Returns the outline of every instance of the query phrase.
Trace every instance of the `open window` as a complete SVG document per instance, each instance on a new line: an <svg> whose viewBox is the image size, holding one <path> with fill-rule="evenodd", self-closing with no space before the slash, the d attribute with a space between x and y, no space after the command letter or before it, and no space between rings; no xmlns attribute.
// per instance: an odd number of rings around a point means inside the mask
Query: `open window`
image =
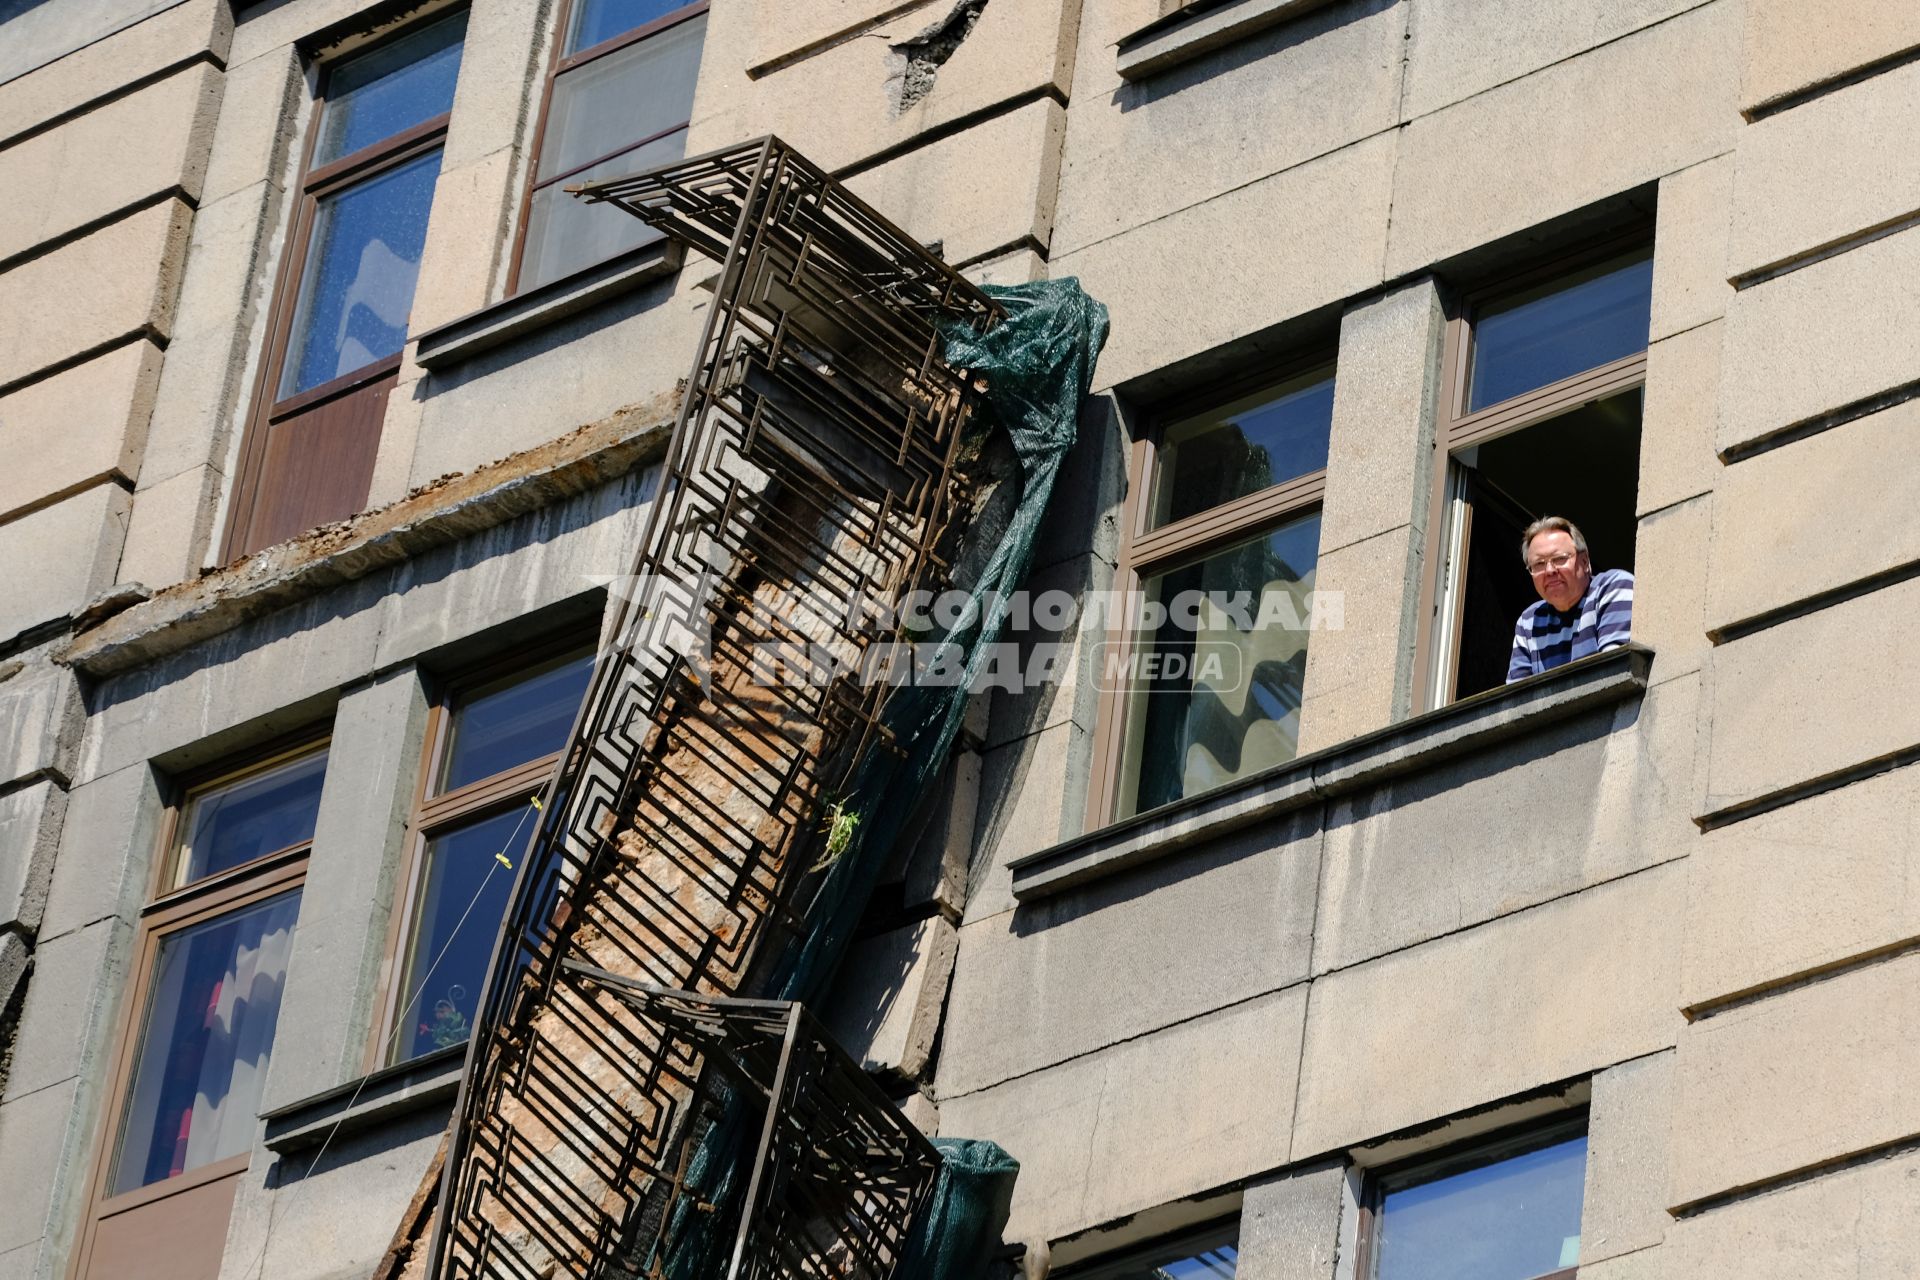
<svg viewBox="0 0 1920 1280"><path fill-rule="evenodd" d="M1094 825L1120 819L1285 763L1296 753L1332 415L1335 370L1319 360L1295 366L1255 389L1243 388L1163 414L1133 450L1125 543L1116 579L1130 616L1110 620L1109 637L1094 658L1103 694L1099 763L1090 800Z"/></svg>
<svg viewBox="0 0 1920 1280"><path fill-rule="evenodd" d="M1652 272L1650 248L1639 246L1556 266L1473 298L1448 330L1431 552L1440 572L1426 586L1431 624L1424 646L1425 706L1436 706L1499 686L1505 680L1517 618L1539 598L1520 555L1520 534L1536 518L1557 514L1572 521L1586 536L1592 570L1632 569L1635 546L1637 485Z"/></svg>

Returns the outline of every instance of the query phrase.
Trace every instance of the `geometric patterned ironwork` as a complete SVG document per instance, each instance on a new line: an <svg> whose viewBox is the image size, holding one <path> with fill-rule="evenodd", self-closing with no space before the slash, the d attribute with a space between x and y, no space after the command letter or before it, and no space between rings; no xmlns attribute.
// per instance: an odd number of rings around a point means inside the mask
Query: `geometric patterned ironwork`
<svg viewBox="0 0 1920 1280"><path fill-rule="evenodd" d="M442 1280L608 1275L677 1184L675 1154L704 1121L694 1104L708 1050L678 1022L650 1021L589 969L703 998L749 996L769 943L803 928L828 799L842 793L863 750L889 746L880 715L888 686L856 678L862 661L905 640L897 602L945 583L952 551L959 448L976 393L942 358L936 318L989 327L1001 312L983 293L778 139L768 138L583 188L583 197L615 204L720 263L720 274L633 570L634 580L552 783L489 969L448 1149L427 1274ZM818 668L818 679L768 681L769 657Z"/></svg>
<svg viewBox="0 0 1920 1280"><path fill-rule="evenodd" d="M700 1051L707 1063L703 1089L724 1081L761 1121L742 1212L735 1225L727 1279L881 1280L891 1274L915 1215L931 1190L941 1160L934 1148L797 1002L704 998L580 967L576 972L627 1002L643 1020ZM645 1273L664 1251L665 1239L657 1232L636 1250ZM677 1182L663 1199L657 1223L668 1223L681 1190Z"/></svg>

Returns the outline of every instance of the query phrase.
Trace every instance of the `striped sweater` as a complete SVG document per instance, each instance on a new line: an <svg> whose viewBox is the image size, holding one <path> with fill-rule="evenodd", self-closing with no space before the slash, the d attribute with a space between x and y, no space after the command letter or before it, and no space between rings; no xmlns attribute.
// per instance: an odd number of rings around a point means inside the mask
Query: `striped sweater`
<svg viewBox="0 0 1920 1280"><path fill-rule="evenodd" d="M1563 613L1543 599L1528 607L1518 619L1507 679L1509 684L1589 655L1625 644L1629 640L1634 580L1632 574L1621 569L1596 572L1581 600Z"/></svg>

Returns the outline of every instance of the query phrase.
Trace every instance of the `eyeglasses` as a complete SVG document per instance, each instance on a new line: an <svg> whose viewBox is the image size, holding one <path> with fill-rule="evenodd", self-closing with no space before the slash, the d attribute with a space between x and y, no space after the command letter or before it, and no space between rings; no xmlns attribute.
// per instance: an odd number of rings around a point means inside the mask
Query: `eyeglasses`
<svg viewBox="0 0 1920 1280"><path fill-rule="evenodd" d="M1577 559L1578 552L1567 552L1527 564L1528 571L1531 576L1539 577L1551 571L1564 571Z"/></svg>

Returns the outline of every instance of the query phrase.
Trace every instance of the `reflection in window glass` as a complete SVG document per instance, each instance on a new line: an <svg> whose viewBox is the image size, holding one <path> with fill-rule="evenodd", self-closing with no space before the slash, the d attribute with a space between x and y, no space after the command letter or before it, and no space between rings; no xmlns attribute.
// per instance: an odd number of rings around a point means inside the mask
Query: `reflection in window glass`
<svg viewBox="0 0 1920 1280"><path fill-rule="evenodd" d="M299 904L297 890L171 934L159 946L112 1185L113 1194L129 1191L247 1151L252 1146Z"/></svg>
<svg viewBox="0 0 1920 1280"><path fill-rule="evenodd" d="M1477 316L1474 327L1469 413L1646 349L1650 322L1651 258L1615 263L1496 304Z"/></svg>
<svg viewBox="0 0 1920 1280"><path fill-rule="evenodd" d="M1376 1227L1373 1280L1527 1280L1578 1265L1587 1139L1584 1134L1459 1172L1386 1184Z"/></svg>
<svg viewBox="0 0 1920 1280"><path fill-rule="evenodd" d="M706 24L704 15L573 69L555 80L537 178L543 181L687 123Z"/></svg>
<svg viewBox="0 0 1920 1280"><path fill-rule="evenodd" d="M401 1016L407 1019L394 1038L393 1061L401 1061L466 1041L470 1034L493 944L509 903L514 876L496 860L502 853L517 866L536 828L530 805L523 803L429 839L403 976Z"/></svg>
<svg viewBox="0 0 1920 1280"><path fill-rule="evenodd" d="M404 344L429 213L441 157L437 150L319 202L279 397L285 399L399 352Z"/></svg>
<svg viewBox="0 0 1920 1280"><path fill-rule="evenodd" d="M528 675L483 688L464 699L455 710L439 790L447 792L562 749L592 674L593 655L587 653L565 658Z"/></svg>
<svg viewBox="0 0 1920 1280"><path fill-rule="evenodd" d="M1212 1243L1190 1240L1171 1248L1145 1252L1120 1263L1104 1266L1087 1273L1086 1280L1229 1280L1236 1275L1237 1245L1224 1241Z"/></svg>
<svg viewBox="0 0 1920 1280"><path fill-rule="evenodd" d="M658 19L687 5L690 0L576 0L566 52L570 55L590 48Z"/></svg>
<svg viewBox="0 0 1920 1280"><path fill-rule="evenodd" d="M462 12L337 66L329 76L327 98L312 166L316 168L450 111L467 16Z"/></svg>
<svg viewBox="0 0 1920 1280"><path fill-rule="evenodd" d="M1157 528L1232 500L1326 468L1334 393L1334 374L1326 369L1216 412L1167 427L1159 447L1152 526Z"/></svg>
<svg viewBox="0 0 1920 1280"><path fill-rule="evenodd" d="M244 864L259 857L312 840L327 758L323 750L193 795L187 803L180 827L185 833L173 883L179 886Z"/></svg>
<svg viewBox="0 0 1920 1280"><path fill-rule="evenodd" d="M553 78L516 286L523 291L575 272L656 237L644 224L612 207L583 204L564 193L565 185L635 172L675 160L682 156L707 23L704 12L560 72ZM657 17L664 8L631 0L582 0L577 16L575 49L588 47Z"/></svg>
<svg viewBox="0 0 1920 1280"><path fill-rule="evenodd" d="M620 154L566 178L533 190L523 268L527 281L556 280L660 237L660 233L640 220L627 215L611 216L608 207L586 203L566 193L565 187L599 178L626 175L676 160L683 154L686 134L684 128L640 147Z"/></svg>
<svg viewBox="0 0 1920 1280"><path fill-rule="evenodd" d="M1295 756L1320 523L1317 511L1193 564L1144 579L1149 619L1156 605L1165 608L1165 620L1135 644L1131 673L1142 693L1129 732L1133 800L1119 816L1149 809L1284 763Z"/></svg>

